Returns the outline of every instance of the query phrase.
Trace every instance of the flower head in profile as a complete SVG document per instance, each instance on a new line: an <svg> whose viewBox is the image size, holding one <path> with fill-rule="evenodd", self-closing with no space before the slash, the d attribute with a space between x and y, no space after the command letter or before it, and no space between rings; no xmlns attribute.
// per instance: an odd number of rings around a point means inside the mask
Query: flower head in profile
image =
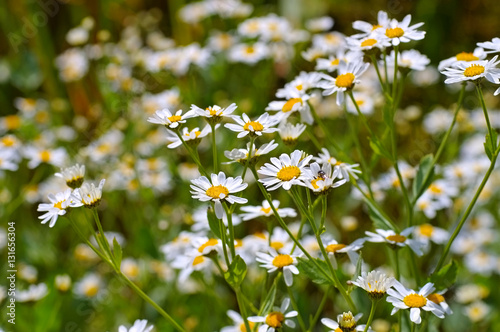
<svg viewBox="0 0 500 332"><path fill-rule="evenodd" d="M279 125L278 130L279 128L279 134L285 145L291 146L296 144L300 135L305 131L306 127L306 125L301 123L294 125L288 122L284 123L283 122Z"/></svg>
<svg viewBox="0 0 500 332"><path fill-rule="evenodd" d="M265 185L267 189L271 191L282 187L286 190L290 190L292 185L298 185L305 186L305 181L307 178L307 174L306 167L312 156L303 157L303 152L299 150L295 150L291 155L283 154L279 158L271 158L271 163L267 163L258 170L258 173L268 177L258 180Z"/></svg>
<svg viewBox="0 0 500 332"><path fill-rule="evenodd" d="M438 66L438 70L441 71L449 67L455 67L459 63L464 63L466 64L470 62L482 60L486 59L486 53L483 48L479 47L472 52L466 52L464 51L457 54L456 55L441 61Z"/></svg>
<svg viewBox="0 0 500 332"><path fill-rule="evenodd" d="M323 152L318 154L318 157L314 157L313 160L318 163L322 164L327 163L331 164L333 166L337 166L340 168L340 172L339 179L345 179L349 181L351 175L354 179L358 179L357 173L358 175L362 172L356 168L359 167L359 164L350 164L339 160L331 156L329 152L325 147L320 150Z"/></svg>
<svg viewBox="0 0 500 332"><path fill-rule="evenodd" d="M233 321L233 325L229 326L227 326L221 329L221 332L249 332L251 331L247 331L243 317L237 312L232 310L227 310L227 314L232 321ZM250 329L254 328L255 324L254 322L248 322Z"/></svg>
<svg viewBox="0 0 500 332"><path fill-rule="evenodd" d="M92 208L96 207L100 204L102 195L102 189L106 179L102 179L97 187L92 183L84 183L80 188L76 189L73 193L73 197L77 200L81 202L85 207Z"/></svg>
<svg viewBox="0 0 500 332"><path fill-rule="evenodd" d="M241 215L243 221L254 219L263 216L268 217L274 214L271 206L267 200L264 200L261 206L243 206L240 210L244 212ZM272 203L274 207L278 213L280 217L284 218L285 217L296 217L297 215L296 211L291 208L279 208L280 202L277 200L273 200Z"/></svg>
<svg viewBox="0 0 500 332"><path fill-rule="evenodd" d="M416 240L408 238L409 235L413 233L414 227L410 227L400 232L402 233L397 233L392 230L375 229L375 233L367 231L368 238L365 240L369 242L380 243L388 243L392 248L397 249L408 246L419 256L423 255L422 248L424 244Z"/></svg>
<svg viewBox="0 0 500 332"><path fill-rule="evenodd" d="M84 205L81 201L74 198L71 189L68 189L63 192L60 192L55 194L49 194L48 196L50 203L43 203L39 204L37 211L46 213L38 217L43 220L40 222L44 224L50 221L49 227L54 227L57 221L58 217L66 214L68 208L73 207L78 207Z"/></svg>
<svg viewBox="0 0 500 332"><path fill-rule="evenodd" d="M477 43L477 45L485 50L485 53L496 53L500 52L500 38L496 37L495 37L490 41Z"/></svg>
<svg viewBox="0 0 500 332"><path fill-rule="evenodd" d="M256 323L262 323L258 331L261 332L274 332L278 331L285 325L289 327L294 328L296 323L288 318L296 317L299 312L295 311L286 312L290 304L290 298L285 298L282 303L281 307L274 307L272 312L268 313L266 316L252 316L247 319L250 321Z"/></svg>
<svg viewBox="0 0 500 332"><path fill-rule="evenodd" d="M448 84L471 81L472 82L479 82L484 78L489 81L496 84L500 84L500 69L496 68L500 61L497 62L498 56L496 56L490 60L482 60L467 62L461 62L452 67L445 68L441 73L447 76L445 83Z"/></svg>
<svg viewBox="0 0 500 332"><path fill-rule="evenodd" d="M420 314L422 310L428 311L440 318L444 318L444 310L439 305L428 299L428 297L435 289L433 283L428 283L417 292L403 286L399 281L395 280L391 288L386 292L388 293L387 302L391 303L394 307L391 313L391 316L401 309L410 309L410 320L416 324L421 324L421 318Z"/></svg>
<svg viewBox="0 0 500 332"><path fill-rule="evenodd" d="M149 117L147 121L151 123L163 125L169 129L173 129L177 128L182 124L186 122L186 119L191 118L196 116L195 112L191 110L182 115L182 110L178 110L175 114L171 113L169 109L165 108L166 109L157 110L153 116Z"/></svg>
<svg viewBox="0 0 500 332"><path fill-rule="evenodd" d="M227 158L231 160L230 162L226 162L227 164L237 162L245 166L251 150L251 155L250 160L248 160L250 166L255 165L258 161L261 156L267 154L278 147L278 144L273 140L268 143L264 144L258 148L253 144L250 150L250 142L247 143L247 149L234 149L230 151L225 151L224 154Z"/></svg>
<svg viewBox="0 0 500 332"><path fill-rule="evenodd" d="M217 174L211 174L211 181L205 175L191 181L191 193L193 198L198 199L203 202L212 201L215 205L215 211L217 218L221 219L223 218L224 210L222 204L223 201L233 204L235 203L244 204L248 202L248 200L231 194L239 192L247 188L248 184L243 182L242 178L239 176L235 178L231 177L226 178L225 173L221 172Z"/></svg>
<svg viewBox="0 0 500 332"><path fill-rule="evenodd" d="M357 321L362 317L363 313L360 313L355 316L350 312L345 312L337 316L337 321L331 320L333 319L325 318L321 319L322 324L329 328L331 332L345 332L364 331L367 325L357 325ZM367 331L374 332L369 327Z"/></svg>
<svg viewBox="0 0 500 332"><path fill-rule="evenodd" d="M191 146L196 146L200 143L202 138L206 136L213 131L209 124L207 125L201 130L197 127L191 130L185 127L183 128L181 133L179 133L183 140L177 135L174 131L170 130L167 133L167 139L170 143L167 147L171 149L178 147L184 143L182 141ZM219 125L218 123L215 127L217 129Z"/></svg>
<svg viewBox="0 0 500 332"><path fill-rule="evenodd" d="M344 100L344 94L353 89L355 85L361 83L359 78L368 68L370 64L360 61L347 63L341 60L338 67L338 75L334 78L325 74L320 74L323 80L318 83L318 87L324 89L323 94L325 96L337 93L336 101L337 105L341 106Z"/></svg>
<svg viewBox="0 0 500 332"><path fill-rule="evenodd" d="M361 276L358 276L357 280L352 282L355 285L365 290L372 299L379 299L383 297L387 291L392 285L395 279L393 277L389 277L385 274L379 271L374 270L368 273L363 272Z"/></svg>
<svg viewBox="0 0 500 332"><path fill-rule="evenodd" d="M71 188L74 189L78 188L83 184L85 172L85 167L86 166L77 164L68 168L61 169L61 173L55 173L55 176L61 178L65 180L67 185Z"/></svg>
<svg viewBox="0 0 500 332"><path fill-rule="evenodd" d="M195 105L191 105L191 111L198 115L206 118L207 122L214 124L219 123L223 117L233 117L232 114L237 107L235 103L232 104L225 108L223 108L217 105L210 106L204 109L202 109Z"/></svg>

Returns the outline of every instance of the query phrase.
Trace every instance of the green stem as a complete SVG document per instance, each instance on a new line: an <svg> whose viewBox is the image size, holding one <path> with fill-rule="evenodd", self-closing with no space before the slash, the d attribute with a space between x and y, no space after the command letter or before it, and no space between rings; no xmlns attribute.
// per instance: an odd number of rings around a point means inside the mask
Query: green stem
<svg viewBox="0 0 500 332"><path fill-rule="evenodd" d="M213 161L213 165L214 173L218 173L217 168L218 170L217 153L216 139L215 130L215 124L212 124L211 122L212 134L211 132L212 144Z"/></svg>
<svg viewBox="0 0 500 332"><path fill-rule="evenodd" d="M119 272L118 274L124 282L128 285L141 297L147 302L151 305L168 321L179 331L185 332L185 330L167 313L147 295L136 285L126 277L123 273Z"/></svg>
<svg viewBox="0 0 500 332"><path fill-rule="evenodd" d="M476 88L482 107L487 126L491 144L492 144L491 149L493 152L496 148L496 141L494 141L493 130L491 126L489 118L487 109L485 103L483 93L480 84L476 84Z"/></svg>
<svg viewBox="0 0 500 332"><path fill-rule="evenodd" d="M237 302L240 309L246 330L247 331L251 331L251 328L248 321L248 314L246 308L243 301L242 302L241 296L242 294L240 289L236 289L238 290L235 290Z"/></svg>
<svg viewBox="0 0 500 332"><path fill-rule="evenodd" d="M227 267L229 268L230 263L227 250L227 239L226 234L227 236L226 228L223 222L223 220L221 220L219 224L220 226L221 239L222 243L223 253L226 264Z"/></svg>
<svg viewBox="0 0 500 332"><path fill-rule="evenodd" d="M310 326L307 332L312 332L312 330L316 324L326 304L330 290L331 290L331 286L330 285L324 293L321 301L319 305L316 313L310 322Z"/></svg>
<svg viewBox="0 0 500 332"><path fill-rule="evenodd" d="M229 233L229 246L231 254L232 259L236 258L235 249L235 244L234 229L232 221L232 215L228 207L227 206L226 202L223 202L222 204L227 216Z"/></svg>
<svg viewBox="0 0 500 332"><path fill-rule="evenodd" d="M498 155L500 151L500 144L496 149L492 157L490 165L485 175L472 200L463 215L448 242L446 246L434 271L434 273L440 270L445 261L450 249L453 242L458 235L466 221L479 197L491 174L495 167L496 162Z"/></svg>
<svg viewBox="0 0 500 332"><path fill-rule="evenodd" d="M105 254L109 256L109 258L114 265L116 265L115 262L114 257L111 251L108 240L107 239L104 232L99 218L98 213L96 208L92 208L92 212L99 231L100 235L101 236L97 235L96 239L101 246Z"/></svg>
<svg viewBox="0 0 500 332"><path fill-rule="evenodd" d="M179 130L174 130L174 131L177 135L195 163L196 163L201 174L202 174L208 178L209 180L210 178L210 177L208 173L202 165L199 159L196 155L183 138L182 135Z"/></svg>
<svg viewBox="0 0 500 332"><path fill-rule="evenodd" d="M322 200L322 212L320 226L319 230L322 231L325 226L326 215L327 211L327 195L323 195Z"/></svg>
<svg viewBox="0 0 500 332"><path fill-rule="evenodd" d="M445 135L432 161L428 171L424 176L422 183L426 183L431 175L435 165L439 159L442 153L447 145L447 142L454 126L463 101L466 85L465 82L462 86L457 104L455 109L453 118L452 122ZM415 205L417 200L423 193L427 188L422 187L415 197L414 196L412 202L412 207Z"/></svg>
<svg viewBox="0 0 500 332"><path fill-rule="evenodd" d="M306 331L306 327L303 319L301 315L296 301L293 295L293 293L291 287L286 287L288 292L291 303L293 308L298 312L297 319L299 324L302 331Z"/></svg>
<svg viewBox="0 0 500 332"><path fill-rule="evenodd" d="M398 53L399 48L398 46L394 46L394 55L395 53L394 62L394 73L392 89L392 97L394 101L396 99L397 83L398 64Z"/></svg>
<svg viewBox="0 0 500 332"><path fill-rule="evenodd" d="M378 303L378 300L372 300L372 304L369 316L367 321L366 326L363 332L367 332L372 321L374 317L376 307Z"/></svg>

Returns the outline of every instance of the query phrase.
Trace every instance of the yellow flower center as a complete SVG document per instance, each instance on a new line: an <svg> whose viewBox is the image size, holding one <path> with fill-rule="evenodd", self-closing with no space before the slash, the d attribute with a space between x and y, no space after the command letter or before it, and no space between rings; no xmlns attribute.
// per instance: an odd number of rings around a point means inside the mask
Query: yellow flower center
<svg viewBox="0 0 500 332"><path fill-rule="evenodd" d="M62 207L62 203L65 201L61 201L56 203L55 202L54 207L60 209L60 210L64 209Z"/></svg>
<svg viewBox="0 0 500 332"><path fill-rule="evenodd" d="M329 244L331 245L327 245L326 248L325 248L328 253L334 253L339 250L347 246L343 244Z"/></svg>
<svg viewBox="0 0 500 332"><path fill-rule="evenodd" d="M2 144L7 147L13 146L15 144L15 140L11 137L7 136L1 139Z"/></svg>
<svg viewBox="0 0 500 332"><path fill-rule="evenodd" d="M272 243L271 241L270 247L271 247L278 251L279 250L284 247L284 244L282 242L278 241L273 241Z"/></svg>
<svg viewBox="0 0 500 332"><path fill-rule="evenodd" d="M288 266L293 264L293 258L289 255L284 254L280 254L274 258L272 264L277 267L279 268L283 268L284 266Z"/></svg>
<svg viewBox="0 0 500 332"><path fill-rule="evenodd" d="M353 87L353 83L355 78L354 74L350 73L345 73L347 74L344 74L337 76L335 83L337 87L344 88L351 88Z"/></svg>
<svg viewBox="0 0 500 332"><path fill-rule="evenodd" d="M300 176L301 174L299 167L295 166L286 166L279 170L277 174L277 178L282 181L289 181Z"/></svg>
<svg viewBox="0 0 500 332"><path fill-rule="evenodd" d="M431 294L427 297L430 301L431 301L437 304L438 304L445 301L444 297L442 295L435 293Z"/></svg>
<svg viewBox="0 0 500 332"><path fill-rule="evenodd" d="M6 130L14 130L20 127L21 123L21 120L19 116L15 115L9 115L4 118Z"/></svg>
<svg viewBox="0 0 500 332"><path fill-rule="evenodd" d="M399 27L395 27L397 28L390 28L386 29L386 36L390 38L394 38L401 37L404 35L404 30Z"/></svg>
<svg viewBox="0 0 500 332"><path fill-rule="evenodd" d="M361 47L365 47L374 46L372 45L376 44L377 40L375 39L370 39L372 38L364 40L361 44Z"/></svg>
<svg viewBox="0 0 500 332"><path fill-rule="evenodd" d="M198 250L201 254L203 252L205 248L210 246L214 246L218 244L218 240L216 239L209 239L209 240L198 248Z"/></svg>
<svg viewBox="0 0 500 332"><path fill-rule="evenodd" d="M376 30L377 29L383 27L380 25L376 24L372 26L372 31Z"/></svg>
<svg viewBox="0 0 500 332"><path fill-rule="evenodd" d="M292 111L294 105L300 102L302 105L302 99L300 98L294 98L290 99L284 104L282 108L282 112L286 113Z"/></svg>
<svg viewBox="0 0 500 332"><path fill-rule="evenodd" d="M419 229L420 233L425 236L427 237L431 237L433 233L434 229L432 225L428 224L424 224L419 227Z"/></svg>
<svg viewBox="0 0 500 332"><path fill-rule="evenodd" d="M338 65L340 61L340 59L335 59L331 61L331 65L334 66Z"/></svg>
<svg viewBox="0 0 500 332"><path fill-rule="evenodd" d="M480 59L472 53L464 52L462 52L456 55L456 60L459 61L475 61Z"/></svg>
<svg viewBox="0 0 500 332"><path fill-rule="evenodd" d="M206 108L207 112L208 110L211 116L215 116L219 115L216 113L221 110L220 109L218 110L211 107L207 107L209 108Z"/></svg>
<svg viewBox="0 0 500 332"><path fill-rule="evenodd" d="M204 257L202 256L198 256L194 258L192 265L195 266L204 262Z"/></svg>
<svg viewBox="0 0 500 332"><path fill-rule="evenodd" d="M210 197L214 199L218 199L221 198L221 193L223 196L222 198L226 197L229 193L228 189L225 187L221 185L217 185L219 186L213 186L209 188L206 192L206 194Z"/></svg>
<svg viewBox="0 0 500 332"><path fill-rule="evenodd" d="M271 327L276 328L278 328L282 326L282 323L285 319L284 315L280 312L271 312L271 313L267 315L265 323Z"/></svg>
<svg viewBox="0 0 500 332"><path fill-rule="evenodd" d="M408 307L413 308L420 308L426 305L427 301L427 300L424 296L417 294L408 294L403 300L403 301Z"/></svg>
<svg viewBox="0 0 500 332"><path fill-rule="evenodd" d="M264 128L262 124L258 122L254 121L250 121L252 122L245 123L243 129L247 131L262 131ZM250 130L250 125L253 128L251 129Z"/></svg>
<svg viewBox="0 0 500 332"><path fill-rule="evenodd" d="M296 88L299 92L300 91L303 89L303 85L301 84L300 84L296 86Z"/></svg>
<svg viewBox="0 0 500 332"><path fill-rule="evenodd" d="M243 332L249 332L251 331L247 331L246 327L244 323L243 323L241 324L240 325L240 331ZM248 322L250 329L252 329L252 331L255 325L255 323L253 322Z"/></svg>
<svg viewBox="0 0 500 332"><path fill-rule="evenodd" d="M98 285L94 285L96 284L88 286L85 288L84 293L87 297L91 297L95 296L98 292L99 288Z"/></svg>
<svg viewBox="0 0 500 332"><path fill-rule="evenodd" d="M320 187L317 184L318 180L319 181L324 179L318 178L315 179L311 181L311 185L312 185L314 189L318 189Z"/></svg>
<svg viewBox="0 0 500 332"><path fill-rule="evenodd" d="M440 194L442 193L442 189L438 186L434 184L431 184L429 188L430 191L435 194Z"/></svg>
<svg viewBox="0 0 500 332"><path fill-rule="evenodd" d="M50 158L50 156L51 156L49 151L45 150L40 152L40 157L41 161L46 163L49 162Z"/></svg>
<svg viewBox="0 0 500 332"><path fill-rule="evenodd" d="M399 243L402 243L406 241L406 237L399 234L394 234L396 235L390 235L386 237L387 240Z"/></svg>
<svg viewBox="0 0 500 332"><path fill-rule="evenodd" d="M253 54L255 51L253 47L252 46L248 46L245 50L246 53L249 54Z"/></svg>
<svg viewBox="0 0 500 332"><path fill-rule="evenodd" d="M168 116L168 120L173 123L176 122L180 121L182 118L182 117L178 115L174 115L169 117Z"/></svg>
<svg viewBox="0 0 500 332"><path fill-rule="evenodd" d="M477 64L474 64L465 69L464 74L464 76L469 77L473 77L481 74L484 73L485 69L485 67L481 65Z"/></svg>
<svg viewBox="0 0 500 332"><path fill-rule="evenodd" d="M261 211L266 214L270 213L271 209L271 207L267 207L269 208L261 208Z"/></svg>

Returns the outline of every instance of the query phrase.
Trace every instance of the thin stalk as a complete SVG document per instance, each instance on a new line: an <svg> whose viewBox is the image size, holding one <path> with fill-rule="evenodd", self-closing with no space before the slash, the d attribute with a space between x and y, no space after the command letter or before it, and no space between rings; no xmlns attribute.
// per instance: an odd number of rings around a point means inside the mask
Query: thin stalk
<svg viewBox="0 0 500 332"><path fill-rule="evenodd" d="M114 264L115 264L114 257L112 253L111 254L111 249L109 245L108 241L105 235L99 218L98 213L96 208L92 208L92 212L100 234L101 235L101 239L96 239L101 245L103 250L105 254L109 255L109 257L113 263Z"/></svg>
<svg viewBox="0 0 500 332"><path fill-rule="evenodd" d="M330 285L324 293L323 296L319 305L316 313L310 322L310 326L307 332L312 332L312 330L316 324L326 304L330 290L331 290L331 286Z"/></svg>
<svg viewBox="0 0 500 332"><path fill-rule="evenodd" d="M500 144L496 149L492 157L490 165L485 175L472 200L463 215L453 233L448 241L437 265L434 271L435 274L441 268L445 261L450 249L453 242L458 235L466 221L479 197L491 174L495 167L496 162L498 155L500 151Z"/></svg>
<svg viewBox="0 0 500 332"><path fill-rule="evenodd" d="M218 170L217 153L216 139L215 130L215 124L213 124L211 123L210 125L212 129L211 136L212 140L212 144L213 162L213 167L214 173L218 173L217 168Z"/></svg>
<svg viewBox="0 0 500 332"><path fill-rule="evenodd" d="M240 309L246 330L247 331L251 331L251 328L248 321L248 316L246 308L243 301L242 302L241 296L242 294L240 289L235 289L236 297L238 305Z"/></svg>
<svg viewBox="0 0 500 332"><path fill-rule="evenodd" d="M366 326L363 332L367 332L372 321L374 317L376 307L378 303L378 300L372 300L372 304L369 316L367 321Z"/></svg>
<svg viewBox="0 0 500 332"><path fill-rule="evenodd" d="M232 215L228 207L227 206L226 202L223 202L223 207L226 213L227 218L228 222L229 236L229 246L231 254L232 259L236 258L235 249L235 243L234 245L235 240L234 233L234 229L232 221Z"/></svg>
<svg viewBox="0 0 500 332"><path fill-rule="evenodd" d="M348 91L348 95L349 95L356 109L356 110L364 125L368 131L371 137L376 137L370 126L366 117L361 111L358 104L354 98L352 90Z"/></svg>
<svg viewBox="0 0 500 332"><path fill-rule="evenodd" d="M384 69L386 88L387 91L389 88L388 78L387 61L387 56L385 48L382 52L383 55Z"/></svg>
<svg viewBox="0 0 500 332"><path fill-rule="evenodd" d="M230 263L227 250L227 239L226 234L227 236L226 229L226 228L222 220L221 221L219 225L220 225L220 229L222 245L224 258L226 263L226 266L229 268Z"/></svg>
<svg viewBox="0 0 500 332"><path fill-rule="evenodd" d="M394 73L392 89L392 96L394 102L396 98L397 86L397 82L398 64L398 58L399 48L396 44L396 46L394 46L394 55L395 53L394 62Z"/></svg>
<svg viewBox="0 0 500 332"><path fill-rule="evenodd" d="M296 301L293 294L291 287L286 286L292 306L298 313L297 318L299 324L302 331L306 331L306 327L303 319L301 315Z"/></svg>
<svg viewBox="0 0 500 332"><path fill-rule="evenodd" d="M281 227L282 227L292 240L306 256L316 267L320 271L321 271L326 278L332 280L327 272L322 269L322 268L316 261L308 252L296 238L293 234L289 229L286 224L283 220L279 215L276 209L272 203L272 201L263 185L259 181L258 175L255 169L255 167L251 167L251 170L256 180L257 185L266 199L269 203L272 210Z"/></svg>
<svg viewBox="0 0 500 332"><path fill-rule="evenodd" d="M322 199L321 197L322 203L322 212L320 226L320 232L324 227L326 218L327 206L327 195L323 195Z"/></svg>
<svg viewBox="0 0 500 332"><path fill-rule="evenodd" d="M375 55L370 55L370 57L374 66L375 69L384 94L384 96L386 99L391 98L386 91L386 86L381 76L379 67Z"/></svg>
<svg viewBox="0 0 500 332"><path fill-rule="evenodd" d="M491 126L489 118L487 109L485 103L483 93L480 84L476 84L476 90L478 94L482 107L487 126L490 139L493 145L492 146L492 151L496 149L496 144L497 142L493 140L494 136L493 135L493 130Z"/></svg>
<svg viewBox="0 0 500 332"><path fill-rule="evenodd" d="M426 183L431 174L431 170L433 170L434 166L439 159L446 145L453 128L456 122L458 114L460 110L463 101L466 84L464 83L461 88L458 101L455 109L453 118L452 122L445 135L431 163L431 167L429 167L429 170L424 176L422 183ZM423 191L427 189L422 187L415 197L413 197L412 202L412 207L415 205L417 200L421 195Z"/></svg>
<svg viewBox="0 0 500 332"><path fill-rule="evenodd" d="M201 174L202 174L208 178L210 179L210 177L208 173L202 165L198 157L189 146L185 141L182 136L182 135L179 130L174 130L174 131L177 135L195 163L196 163Z"/></svg>
<svg viewBox="0 0 500 332"><path fill-rule="evenodd" d="M154 301L146 294L136 285L126 277L123 273L119 272L118 274L124 282L128 285L141 297L147 302L151 305L168 321L179 331L184 332L186 331L167 313Z"/></svg>

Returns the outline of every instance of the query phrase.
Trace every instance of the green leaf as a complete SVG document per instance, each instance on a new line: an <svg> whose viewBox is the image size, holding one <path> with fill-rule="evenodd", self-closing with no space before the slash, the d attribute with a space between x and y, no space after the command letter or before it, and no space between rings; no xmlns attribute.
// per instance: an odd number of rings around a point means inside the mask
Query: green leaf
<svg viewBox="0 0 500 332"><path fill-rule="evenodd" d="M489 159L492 160L493 155L495 152L496 148L496 144L498 135L496 132L497 131L492 131L493 137L490 137L489 133L486 135L484 145L485 151Z"/></svg>
<svg viewBox="0 0 500 332"><path fill-rule="evenodd" d="M458 264L454 260L448 264L443 267L429 278L429 281L433 283L437 290L445 289L451 287L455 283L457 275L458 269Z"/></svg>
<svg viewBox="0 0 500 332"><path fill-rule="evenodd" d="M325 277L322 271L318 269L318 268L311 260L299 257L297 258L298 262L297 269L298 267L299 271L305 275L315 283L320 284L332 284L331 280ZM318 264L324 271L328 271L327 263L319 259L314 259Z"/></svg>
<svg viewBox="0 0 500 332"><path fill-rule="evenodd" d="M113 238L113 253L118 270L119 269L121 265L122 257L122 249L116 238Z"/></svg>
<svg viewBox="0 0 500 332"><path fill-rule="evenodd" d="M235 289L239 287L243 281L245 277L247 272L247 268L246 264L242 258L238 254L234 259L230 265L228 269L224 274L225 279L231 287Z"/></svg>
<svg viewBox="0 0 500 332"><path fill-rule="evenodd" d="M432 182L434 175L434 167L432 164L433 158L433 154L428 154L421 159L415 179L413 185L413 198L415 201L419 198Z"/></svg>
<svg viewBox="0 0 500 332"><path fill-rule="evenodd" d="M390 160L392 160L392 156L391 155L382 144L378 138L374 137L368 137L370 146L374 152L375 153L386 158Z"/></svg>
<svg viewBox="0 0 500 332"><path fill-rule="evenodd" d="M209 224L209 226L212 232L217 238L221 239L221 225L222 221L217 218L212 208L210 206L207 210L207 216Z"/></svg>

